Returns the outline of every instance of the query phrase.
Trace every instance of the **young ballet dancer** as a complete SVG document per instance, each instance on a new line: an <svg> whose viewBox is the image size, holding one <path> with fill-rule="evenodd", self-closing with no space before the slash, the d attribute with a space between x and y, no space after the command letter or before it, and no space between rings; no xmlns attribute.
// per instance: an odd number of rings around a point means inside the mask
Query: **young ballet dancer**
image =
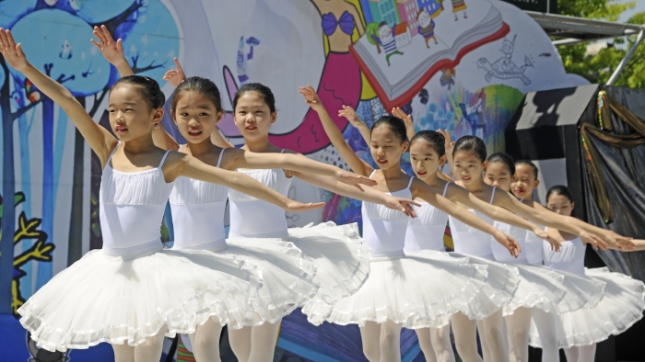
<svg viewBox="0 0 645 362"><path fill-rule="evenodd" d="M20 44L16 44L10 31L0 29L0 52L8 64L25 75L35 86L64 110L104 165L100 195L101 207L100 216L104 242L103 249L89 252L80 260L57 275L27 301L18 311L22 316L20 321L39 345L50 351L85 348L104 342L112 344L117 361L145 361L160 360L163 336L180 332L191 333L213 315L225 324L230 314L248 299L248 294L253 292L250 285L251 274L239 270L242 263L223 258L185 253L161 251L159 226L174 180L181 176L190 177L240 190L289 210L306 211L323 205L295 202L243 175L209 166L188 155L162 150L154 146L151 133L153 127L162 117L163 94L155 81L148 77L132 76L119 80L109 94L110 125L118 139L107 130L95 123L83 107L66 88L44 74L28 62ZM202 266L216 264L215 260L224 271Z"/></svg>
<svg viewBox="0 0 645 362"><path fill-rule="evenodd" d="M359 324L364 352L369 361L400 361L399 330L404 326L412 329L432 327L441 328L448 324L451 315L459 311L472 318L481 319L499 310L506 299L510 299L516 287L514 269L491 264L487 266L471 264L469 258L450 256L444 253L425 250L406 256L403 250L408 221L397 213L388 211L377 205L365 201L362 210L364 229L363 235L364 243L371 247L371 274L358 292L332 305L311 304L302 309L316 325L324 320L336 324ZM515 255L519 252L514 241L468 211L438 195L424 182L404 174L400 167L401 155L409 148L404 124L401 119L391 116L384 116L375 123L371 130L370 141L371 154L379 166L376 170L358 157L345 141L340 131L334 124L312 88L308 87L300 89L308 104L318 113L324 128L332 143L351 168L358 174L368 175L380 182L375 188L402 197L419 198L475 227L480 228L493 235ZM482 279L475 273L486 270L487 277ZM346 108L339 114L348 117Z"/></svg>
<svg viewBox="0 0 645 362"><path fill-rule="evenodd" d="M244 238L224 239L224 213L226 204L227 188L185 178L178 178L170 197L175 237L175 249L187 249L206 250L238 259L250 259L263 275L263 286L247 308L241 308L236 319L229 321L229 330L244 328L239 332L229 332L234 351L240 360L272 360L280 319L310 298L317 290L313 283L316 272L315 266L302 258L300 250L292 244L276 239L253 240ZM222 116L222 111L219 91L212 81L197 77L192 77L179 82L171 103L170 111L173 119L183 137L188 140L188 144L180 148L180 152L190 154L208 164L225 169L285 168L303 174L318 174L314 181L317 185L348 196L370 200L409 214L405 208L407 203L394 197L369 189L364 192L351 186L340 183L334 178L362 178L338 168L310 160L301 155L283 153L255 153L237 149L225 150L211 143L211 135L217 133L216 126ZM191 335L195 355L199 361L218 360L219 347L217 341L222 328L216 320L210 320ZM95 43L106 57L118 68L122 76L132 72L129 66L122 65L123 55L105 28L95 28L95 34L100 43ZM158 145L174 148L175 141L159 127L153 137ZM178 70L169 71L165 78L169 80L176 78L180 65L176 61Z"/></svg>
<svg viewBox="0 0 645 362"><path fill-rule="evenodd" d="M530 264L527 257L527 253L523 251L518 259L512 260L507 259L495 244L490 244L496 261L511 263L520 269L521 276L526 277L526 285L531 285L531 289L521 288L514 301L504 308L511 361L528 361L529 330L532 314L543 315L547 313L554 315L595 307L604 296L605 283L587 278L564 271L554 271L543 265ZM509 191L515 170L514 160L509 155L502 153L494 153L488 157L484 177L485 183L504 191ZM515 236L524 247L526 237L524 231L508 224L494 223L497 227ZM567 292L560 300L546 300L539 291L556 287ZM530 294L519 294L530 290ZM544 281L546 275L550 280Z"/></svg>
<svg viewBox="0 0 645 362"><path fill-rule="evenodd" d="M645 288L642 282L628 277L620 273L609 272L606 268L584 269L585 243L574 235L548 228L549 233L562 242L563 249L560 254L555 255L548 251L544 251L545 265L557 270L563 270L583 276L596 279L606 283L604 297L596 307L591 309L583 309L558 316L547 314L534 315L530 333L530 344L535 347L542 348L542 361L553 361L558 359L558 348L564 348L568 360L573 362L594 360L595 344L606 339L611 335L620 334L642 317L642 312L645 307ZM513 193L527 202L532 202L533 190L539 185L537 166L529 160L516 161L516 170L512 186ZM571 216L574 206L568 189L563 186L554 186L547 192L547 207L562 216ZM612 249L625 249L619 245L607 245Z"/></svg>
<svg viewBox="0 0 645 362"><path fill-rule="evenodd" d="M446 161L444 141L443 135L433 131L421 131L413 136L410 145L410 162L415 175L432 187L434 191L455 202L459 202L487 217L503 221L514 220L514 225L528 229L532 229L539 234L543 234L538 227L502 209L484 202L464 189L441 179L438 175L438 170ZM405 250L409 253L424 249L443 251L443 237L448 215L428 204L422 203L421 207L417 209L417 219L410 220L405 242ZM452 349L449 338L449 328L445 326L442 330L432 329L417 329L421 347L427 359L452 360ZM453 329L455 329L455 340L460 356L466 360L478 360L474 331L467 329L472 324L464 315L458 314L453 317ZM495 326L500 317L499 313L481 321L482 329L491 324ZM395 108L392 113L404 118L407 125L412 123L411 117L402 112L399 108ZM342 113L349 114L352 125L360 122L355 113L345 108ZM481 247L488 248L488 241L480 241ZM565 292L557 287L559 296ZM500 218L497 214L506 215L506 219ZM408 128L408 135L415 131ZM558 248L557 242L551 247ZM510 296L505 304L512 301ZM518 235L524 239L523 232ZM525 252L520 252L522 258ZM469 334L461 334L465 331Z"/></svg>

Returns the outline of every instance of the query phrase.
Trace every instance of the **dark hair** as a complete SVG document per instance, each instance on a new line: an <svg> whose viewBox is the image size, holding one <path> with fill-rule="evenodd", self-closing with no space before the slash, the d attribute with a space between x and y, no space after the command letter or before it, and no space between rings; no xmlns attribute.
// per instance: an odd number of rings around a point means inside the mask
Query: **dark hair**
<svg viewBox="0 0 645 362"><path fill-rule="evenodd" d="M397 117L389 115L384 115L375 122L370 131L370 135L373 131L373 130L379 126L384 125L388 126L400 141L404 142L408 141L407 137L405 124L403 120Z"/></svg>
<svg viewBox="0 0 645 362"><path fill-rule="evenodd" d="M424 130L415 134L410 141L411 146L416 140L422 139L429 143L433 149L437 152L438 156L441 157L445 155L445 139L443 135L435 131L428 130Z"/></svg>
<svg viewBox="0 0 645 362"><path fill-rule="evenodd" d="M515 162L516 167L517 166L522 165L527 165L532 168L536 181L538 178L539 170L538 168L532 161L524 159L525 160L520 160Z"/></svg>
<svg viewBox="0 0 645 362"><path fill-rule="evenodd" d="M505 153L501 152L497 152L492 154L487 158L487 160L489 164L499 162L503 163L508 169L512 177L515 173L515 164L513 158L509 155Z"/></svg>
<svg viewBox="0 0 645 362"><path fill-rule="evenodd" d="M569 190L566 186L561 185L557 185L550 188L547 193L546 198L547 201L552 194L565 196L569 201L573 201L572 198L571 194Z"/></svg>
<svg viewBox="0 0 645 362"><path fill-rule="evenodd" d="M233 107L235 112L236 105L239 99L245 92L256 92L260 94L264 101L269 107L271 112L276 112L275 102L275 98L270 88L262 84L258 83L247 83L238 89L233 100Z"/></svg>
<svg viewBox="0 0 645 362"><path fill-rule="evenodd" d="M165 103L165 95L161 90L158 83L153 79L147 76L131 75L120 78L111 89L113 89L120 84L125 84L136 85L145 101L147 102L151 109L155 109L162 108Z"/></svg>
<svg viewBox="0 0 645 362"><path fill-rule="evenodd" d="M475 136L462 136L456 143L453 150L453 156L458 152L463 151L467 151L474 152L477 158L483 163L486 159L487 155L487 151L486 146L483 140Z"/></svg>
<svg viewBox="0 0 645 362"><path fill-rule="evenodd" d="M220 93L218 88L211 80L197 76L193 76L186 79L178 86L172 100L171 108L174 112L180 97L180 93L187 91L194 91L209 98L218 112L222 110Z"/></svg>
<svg viewBox="0 0 645 362"><path fill-rule="evenodd" d="M379 29L384 26L388 25L387 22L383 21L381 21L378 26Z"/></svg>

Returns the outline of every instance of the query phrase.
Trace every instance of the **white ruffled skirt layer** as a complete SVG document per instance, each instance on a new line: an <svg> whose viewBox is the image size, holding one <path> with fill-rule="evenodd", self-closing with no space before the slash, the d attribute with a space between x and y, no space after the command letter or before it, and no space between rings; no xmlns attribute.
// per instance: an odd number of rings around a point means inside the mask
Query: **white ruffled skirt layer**
<svg viewBox="0 0 645 362"><path fill-rule="evenodd" d="M643 317L643 311L645 307L645 283L629 277L621 273L610 272L607 268L595 268L593 269L585 269L586 278L605 283L604 297L595 307L588 309L581 309L573 312L560 315L556 317L556 329L548 338L556 338L557 348L567 348L588 345L606 340L610 336L622 333ZM536 326L532 323L530 334L530 345L541 349L542 344Z"/></svg>
<svg viewBox="0 0 645 362"><path fill-rule="evenodd" d="M275 323L298 307L302 305L316 294L318 287L314 280L316 272L316 268L314 264L304 259L300 250L292 243L282 241L278 239L269 239L235 238L226 240L228 245L225 249L211 252L220 256L244 262L254 266L261 279L262 285L246 306L243 314L237 314L228 321L229 328L236 329L244 327L261 325L266 322ZM209 251L193 251L199 253L209 253Z"/></svg>
<svg viewBox="0 0 645 362"><path fill-rule="evenodd" d="M215 317L223 324L243 318L246 304L251 296L256 295L261 283L253 265L226 257L185 253L178 251L163 251L160 249L129 258L108 255L101 250L92 250L78 261L59 273L29 299L17 312L22 315L20 321L40 347L50 351L87 348L103 342L135 346L143 342L146 338L157 334L162 328L166 329L166 335L171 337L178 333L193 333L197 325L203 324L211 317Z"/></svg>
<svg viewBox="0 0 645 362"><path fill-rule="evenodd" d="M512 315L517 308L537 308L549 313L560 314L586 308L594 307L603 297L604 283L575 275L575 274L554 270L544 266L525 264L510 264L519 270L520 276L520 283L514 298L504 309L504 315Z"/></svg>
<svg viewBox="0 0 645 362"><path fill-rule="evenodd" d="M364 285L354 294L331 305L317 299L304 306L303 311L313 325L318 325L325 321L341 325L356 324L363 327L367 321L379 323L390 320L412 329L432 327L437 328L447 325L452 314L462 312L472 319L482 319L497 311L511 299L518 282L514 269L495 265L486 266L473 264L469 257L457 256L435 251L420 251L411 255L395 258L381 258L370 261L371 273Z"/></svg>
<svg viewBox="0 0 645 362"><path fill-rule="evenodd" d="M314 297L328 303L333 303L356 292L364 283L370 272L370 255L369 248L365 247L362 243L357 224L336 225L332 222L326 222L313 226L288 229L289 236L285 240L294 244L302 253L302 257L316 266L316 273L313 281L320 287Z"/></svg>

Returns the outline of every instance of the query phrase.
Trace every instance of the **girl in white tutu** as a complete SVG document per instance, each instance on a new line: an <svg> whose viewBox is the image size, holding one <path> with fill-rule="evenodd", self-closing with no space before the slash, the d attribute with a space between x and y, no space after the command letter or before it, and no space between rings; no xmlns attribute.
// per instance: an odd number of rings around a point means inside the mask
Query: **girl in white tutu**
<svg viewBox="0 0 645 362"><path fill-rule="evenodd" d="M407 136L413 135L410 144L410 159L413 170L418 178L426 183L437 193L454 202L460 202L466 206L474 209L489 217L512 223L517 226L532 230L548 240L547 234L534 225L501 208L489 204L479 199L464 189L455 185L439 176L439 169L446 161L444 142L444 137L439 133L432 131L422 131L416 134L412 127L408 127ZM410 219L405 239L405 253L409 254L422 250L444 251L443 238L449 215L427 203L420 202L422 206L416 209L417 218ZM421 328L416 330L422 350L427 360L454 361L454 357L450 340L450 328L448 325L440 329L428 328ZM365 131L366 126L353 111L346 109L350 123L360 129L363 137L369 137L369 133ZM490 275L492 270L503 270L509 268L502 265L482 259L477 259L477 263L486 265ZM407 115L398 108L394 108L393 114L403 119L407 127L412 124L411 116ZM496 293L501 305L509 303L512 299L512 294ZM496 290L500 287L494 284L495 278L489 278L488 282L492 290ZM458 346L462 346L466 337L461 335L454 338L458 341ZM365 138L366 142L370 142L370 138ZM460 255L452 253L455 257ZM484 315L478 319L484 319Z"/></svg>
<svg viewBox="0 0 645 362"><path fill-rule="evenodd" d="M262 280L245 270L248 265L225 258L161 251L160 230L161 218L175 179L181 176L190 177L239 189L290 210L305 211L322 205L306 205L290 200L243 175L209 166L188 155L161 150L153 145L152 127L162 119L164 96L156 82L148 77L133 76L120 79L110 92L110 123L119 140L95 122L67 89L32 66L9 31L0 29L0 51L9 65L25 74L28 79L65 111L105 166L100 193L101 209L100 215L104 242L104 249L91 251L80 260L57 275L29 299L18 311L22 316L20 321L40 347L53 351L64 351L70 348L88 348L104 341L112 344L117 361L143 361L160 360L163 336L180 332L191 333L213 315L224 325L240 305L244 305ZM212 268L215 263L221 270Z"/></svg>
<svg viewBox="0 0 645 362"><path fill-rule="evenodd" d="M240 359L261 360L272 360L280 319L312 297L318 289L313 280L316 273L316 266L302 257L301 252L291 243L276 239L252 239L242 238L224 239L224 215L228 191L226 187L180 177L175 184L170 199L175 236L173 249L208 251L240 260L250 260L263 276L262 287L246 308L240 307L240 312L228 322L229 331L242 328L250 329L251 341L246 340L246 333L230 333L231 344ZM389 205L398 210L406 211L396 198L369 189L364 193L356 188L336 181L340 179L370 181L366 178L352 174L335 167L310 160L300 154L254 153L237 149L223 149L211 144L211 135L216 132L216 125L223 115L219 90L213 82L207 79L196 77L184 79L180 64L176 61L177 69L169 71L165 78L178 86L171 103L171 115L183 137L188 140L188 144L181 147L180 152L190 154L206 163L223 169L280 167L305 173L316 173L318 185L337 192ZM190 336L196 358L200 361L219 360L219 336L222 326L214 318L196 329L195 334ZM107 30L96 28L94 32L101 43L96 43L109 61L116 65L124 63L123 53L116 46ZM177 142L161 129L154 133L155 142L161 147L172 147ZM126 63L118 68L123 77L133 72ZM250 351L242 350L237 346L248 346Z"/></svg>
<svg viewBox="0 0 645 362"><path fill-rule="evenodd" d="M463 136L456 144L450 140L450 133L444 132L446 139L446 150L453 175L458 179L457 184L465 188L479 198L494 205L500 206L525 218L544 224L576 232L587 240L597 240L597 237L577 226L571 225L547 211L541 211L523 204L509 193L494 186L487 185L482 178L483 171L486 167L486 146L482 140L473 136ZM564 297L566 291L555 287L554 280L547 281L545 276L534 276L544 280L544 286L551 286L535 294L542 299L531 298L531 283L521 283L510 308L516 310L511 320L521 326L525 320L530 320L530 310L516 308L512 306L522 306L528 303L544 303L548 305ZM495 260L490 244L482 243L490 238L464 225L458 220L450 217L450 223L455 249L459 253L478 256L485 259ZM504 340L502 312L488 319L488 325L480 325L480 334L483 335L482 346L485 360L503 361L509 359ZM466 345L471 347L460 349L457 342L459 356L469 355L465 360L481 360L476 353L476 344L474 339L476 326L474 322L463 319L457 322L453 317L453 329L456 335L471 336ZM524 276L528 272L520 270L521 280L529 282ZM515 348L514 351L518 351L522 348Z"/></svg>
<svg viewBox="0 0 645 362"><path fill-rule="evenodd" d="M552 270L545 266L529 263L529 253L536 251L525 247L526 233L522 230L510 225L496 222L497 227L508 232L522 242L523 251L517 259L509 260L493 242L491 246L495 260L512 264L520 270L520 274L524 279L515 298L504 310L510 353L510 361L528 361L529 328L532 315L541 316L547 314L558 315L595 307L603 297L604 293L605 283L587 278L565 271L558 271ZM484 179L488 185L495 185L499 190L510 191L512 178L515 173L515 167L513 159L509 155L502 153L496 153L488 156ZM555 255L563 255L559 252L548 250ZM533 261L540 256L530 256ZM559 295L562 290L566 292L563 296ZM555 299L550 297L556 295Z"/></svg>
<svg viewBox="0 0 645 362"><path fill-rule="evenodd" d="M542 361L554 361L558 359L558 350L564 347L568 362L593 361L595 353L595 344L606 339L611 335L620 334L641 318L645 303L645 287L643 283L620 273L609 272L607 268L584 269L585 243L573 235L548 228L548 232L562 243L562 251L556 255L547 250L540 251L544 256L546 266L559 270L563 270L606 283L604 296L595 308L583 309L558 316L550 314L534 314L530 335L530 344L535 347L542 348ZM529 160L516 161L516 171L512 187L513 193L527 202L532 202L533 191L539 184L537 177L538 168ZM568 189L563 186L556 186L551 188L547 194L547 207L562 216L571 216L574 206ZM625 246L611 244L611 240L608 248L624 250ZM527 236L527 242L538 242Z"/></svg>
<svg viewBox="0 0 645 362"><path fill-rule="evenodd" d="M461 312L472 318L483 318L502 308L505 297L510 299L517 285L512 268L490 269L481 264L473 265L467 257L452 257L446 254L432 251L421 251L412 255L405 255L403 250L408 221L403 214L385 209L372 203L364 202L362 211L364 230L364 243L371 247L371 273L365 284L358 292L331 305L326 305L322 302L309 304L303 310L314 325L326 321L338 324L358 324L360 328L364 353L370 361L400 361L399 337L401 328L440 328L447 325L451 315ZM375 123L371 131L370 144L372 156L380 166L378 171L359 158L347 144L342 135L329 116L312 87L300 89L307 101L318 114L331 141L348 164L356 173L369 176L380 181L377 188L400 197L416 197L458 217L467 223L492 234L515 255L519 252L513 240L461 207L436 194L431 188L420 180L406 175L401 169L400 160L408 145L404 124L401 119L391 116L384 116ZM347 107L338 114L350 118L350 111Z"/></svg>

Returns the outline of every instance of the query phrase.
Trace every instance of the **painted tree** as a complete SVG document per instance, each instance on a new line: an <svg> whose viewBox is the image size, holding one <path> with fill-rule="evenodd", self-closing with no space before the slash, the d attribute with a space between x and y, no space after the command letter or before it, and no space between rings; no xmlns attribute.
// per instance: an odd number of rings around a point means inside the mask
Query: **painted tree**
<svg viewBox="0 0 645 362"><path fill-rule="evenodd" d="M380 55L381 51L380 46L378 42L374 40L374 37L378 38L379 36L378 30L379 26L376 22L372 22L367 25L367 26L365 30L365 33L369 42L377 47L377 51Z"/></svg>

